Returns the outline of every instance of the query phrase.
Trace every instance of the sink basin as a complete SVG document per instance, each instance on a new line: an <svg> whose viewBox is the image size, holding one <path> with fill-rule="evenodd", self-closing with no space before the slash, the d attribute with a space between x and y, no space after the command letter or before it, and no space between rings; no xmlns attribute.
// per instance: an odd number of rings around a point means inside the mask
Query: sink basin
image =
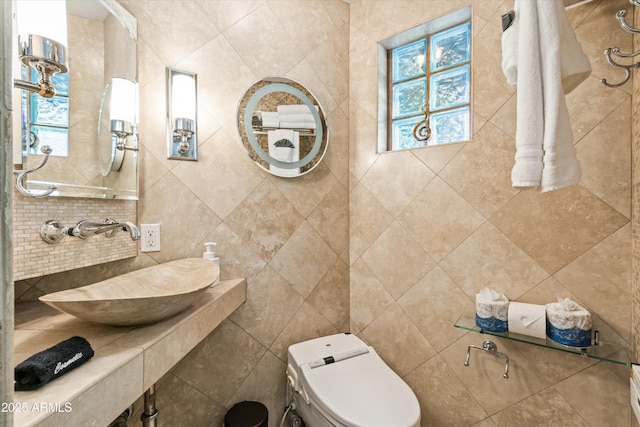
<svg viewBox="0 0 640 427"><path fill-rule="evenodd" d="M44 295L39 300L59 310L88 321L110 325L125 326L149 324L174 316L184 310L198 298L199 294L205 291L218 278L220 270L216 263L200 258L187 258L145 268L86 286Z"/></svg>

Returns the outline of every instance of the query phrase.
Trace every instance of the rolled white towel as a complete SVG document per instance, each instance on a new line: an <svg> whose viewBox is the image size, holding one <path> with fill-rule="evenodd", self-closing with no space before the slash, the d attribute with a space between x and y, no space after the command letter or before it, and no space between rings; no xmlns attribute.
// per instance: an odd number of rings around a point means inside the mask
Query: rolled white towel
<svg viewBox="0 0 640 427"><path fill-rule="evenodd" d="M309 113L310 114L279 114L279 119L284 122L293 123L299 122L304 123L315 123L315 119L313 115Z"/></svg>
<svg viewBox="0 0 640 427"><path fill-rule="evenodd" d="M283 114L311 114L309 107L305 104L296 104L292 105L278 105L277 108L278 113ZM318 110L318 106L315 106L315 109Z"/></svg>
<svg viewBox="0 0 640 427"><path fill-rule="evenodd" d="M277 112L262 111L261 114L262 119L265 120L263 119L279 120L279 113Z"/></svg>
<svg viewBox="0 0 640 427"><path fill-rule="evenodd" d="M279 120L275 119L267 119L263 118L262 123L262 127L269 128L278 128L280 127L280 123Z"/></svg>

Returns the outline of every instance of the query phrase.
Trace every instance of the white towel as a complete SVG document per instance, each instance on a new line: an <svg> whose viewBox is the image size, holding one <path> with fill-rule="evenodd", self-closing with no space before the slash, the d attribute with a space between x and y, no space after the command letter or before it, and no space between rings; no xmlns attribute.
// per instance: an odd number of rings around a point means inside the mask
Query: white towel
<svg viewBox="0 0 640 427"><path fill-rule="evenodd" d="M539 187L542 192L559 189L579 182L581 173L577 158L564 94L574 89L589 75L591 70L588 58L584 54L565 13L561 0L515 0L515 21L502 35L503 57L503 71L509 83L517 83L517 116L515 164L511 176L513 186L517 188ZM519 50L519 46L527 47Z"/></svg>
<svg viewBox="0 0 640 427"><path fill-rule="evenodd" d="M299 133L292 130L282 129L277 129L268 131L268 146L269 156L279 161L290 163L299 161ZM277 176L286 177L293 177L298 176L300 172L300 168L282 168L272 165L268 168ZM276 142L283 140L288 140L294 147L278 146L279 145L284 145L281 143L277 145Z"/></svg>
<svg viewBox="0 0 640 427"><path fill-rule="evenodd" d="M279 114L279 119L284 122L297 123L295 122L311 123L315 123L315 119L313 115L309 113L310 114Z"/></svg>
<svg viewBox="0 0 640 427"><path fill-rule="evenodd" d="M278 105L277 108L278 113L283 114L311 114L309 107L305 104L295 104L291 105ZM318 110L317 106L314 107Z"/></svg>

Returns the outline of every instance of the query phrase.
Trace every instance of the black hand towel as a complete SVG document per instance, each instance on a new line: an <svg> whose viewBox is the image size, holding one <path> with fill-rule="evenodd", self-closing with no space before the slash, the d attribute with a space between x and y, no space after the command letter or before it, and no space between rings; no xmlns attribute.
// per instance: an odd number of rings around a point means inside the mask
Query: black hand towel
<svg viewBox="0 0 640 427"><path fill-rule="evenodd" d="M15 391L26 391L35 390L81 365L93 357L94 352L87 340L78 336L74 336L30 357L16 366L14 371L15 379Z"/></svg>

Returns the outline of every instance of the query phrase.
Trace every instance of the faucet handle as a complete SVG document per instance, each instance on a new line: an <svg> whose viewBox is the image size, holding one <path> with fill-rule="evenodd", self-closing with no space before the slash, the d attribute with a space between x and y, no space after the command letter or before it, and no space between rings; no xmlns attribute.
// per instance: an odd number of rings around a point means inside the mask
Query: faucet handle
<svg viewBox="0 0 640 427"><path fill-rule="evenodd" d="M116 229L113 229L104 233L103 233L106 238L112 238L114 235L116 231ZM103 222L105 225L116 224L118 221L108 217Z"/></svg>

